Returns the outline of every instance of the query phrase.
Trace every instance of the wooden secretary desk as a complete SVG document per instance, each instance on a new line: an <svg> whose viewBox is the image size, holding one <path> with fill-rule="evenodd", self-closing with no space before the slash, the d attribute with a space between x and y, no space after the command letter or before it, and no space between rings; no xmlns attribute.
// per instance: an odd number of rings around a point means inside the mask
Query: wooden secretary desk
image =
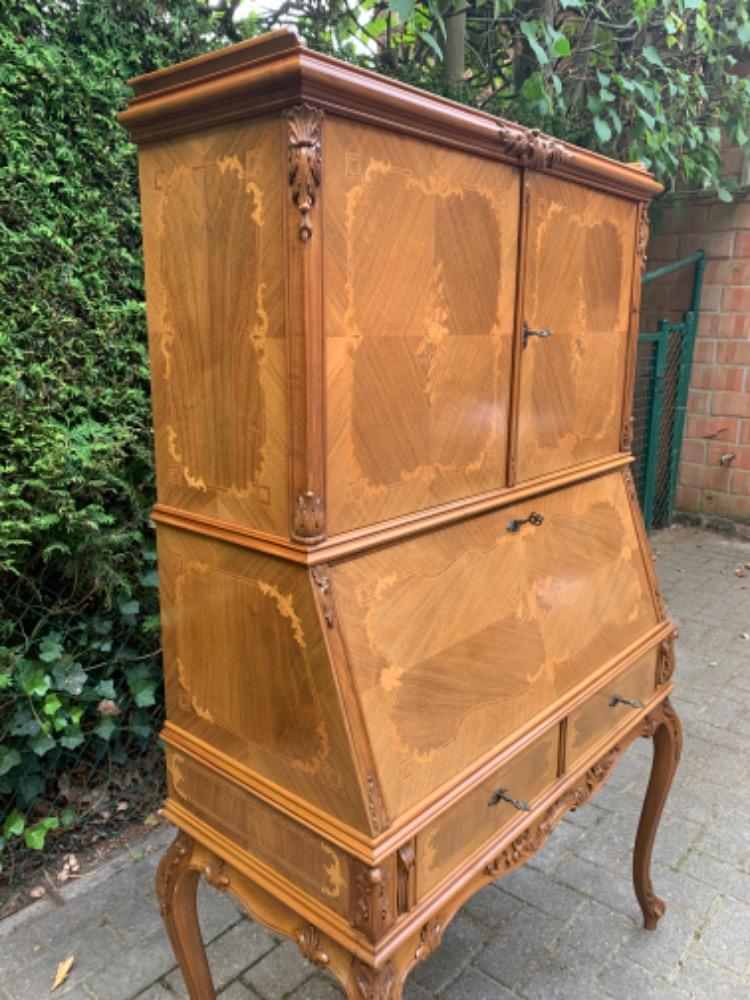
<svg viewBox="0 0 750 1000"><path fill-rule="evenodd" d="M214 997L194 907L198 877L236 895L259 922L295 939L306 957L337 975L351 999L395 1000L411 967L435 949L448 922L470 894L532 856L567 810L586 802L635 736L654 737L654 763L635 846L634 887L648 928L663 914L649 876L652 843L680 750L680 724L670 704L673 627L665 617L629 469L633 372L649 199L660 187L647 173L317 54L282 30L134 80L135 97L121 117L139 147L158 483L158 531L167 705L168 818L181 830L158 870L160 907L192 998Z"/></svg>

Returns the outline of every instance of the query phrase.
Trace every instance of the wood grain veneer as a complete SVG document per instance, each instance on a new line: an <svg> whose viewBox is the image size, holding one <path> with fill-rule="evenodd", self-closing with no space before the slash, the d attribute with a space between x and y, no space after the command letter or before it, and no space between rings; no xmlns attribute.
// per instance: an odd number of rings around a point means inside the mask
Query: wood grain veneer
<svg viewBox="0 0 750 1000"><path fill-rule="evenodd" d="M214 998L194 905L198 877L235 894L258 920L295 940L306 958L338 975L351 999L399 1000L407 971L437 948L447 922L470 894L533 855L565 812L592 797L628 744L639 735L654 737L655 759L634 854L634 884L647 927L665 910L650 882L650 849L681 746L680 724L669 702L675 652L629 470L633 365L649 198L659 187L647 173L306 50L291 33L279 31L132 81L136 96L121 117L139 147L158 489L157 522L167 708L168 816L182 831L160 864L157 886L164 921L193 1000Z"/></svg>

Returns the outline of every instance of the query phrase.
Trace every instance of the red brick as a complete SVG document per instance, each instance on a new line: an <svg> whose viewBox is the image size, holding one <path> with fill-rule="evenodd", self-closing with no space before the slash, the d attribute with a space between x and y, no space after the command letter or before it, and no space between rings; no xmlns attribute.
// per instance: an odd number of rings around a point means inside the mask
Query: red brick
<svg viewBox="0 0 750 1000"><path fill-rule="evenodd" d="M695 389L690 389L688 397L687 409L689 413L700 415L708 415L711 411L712 392L708 391L703 391Z"/></svg>
<svg viewBox="0 0 750 1000"><path fill-rule="evenodd" d="M714 311L720 308L725 312L733 312L750 313L750 287L728 287L723 289L723 293L720 306L711 304L708 308ZM710 286L705 290L708 291L717 286ZM713 303L713 297L709 300Z"/></svg>
<svg viewBox="0 0 750 1000"><path fill-rule="evenodd" d="M750 472L736 469L732 472L731 483L731 491L733 494L750 498Z"/></svg>
<svg viewBox="0 0 750 1000"><path fill-rule="evenodd" d="M691 387L698 389L708 389L738 392L743 389L745 378L745 369L741 367L734 367L714 365L694 365L691 377ZM707 412L705 411L693 411L697 412Z"/></svg>
<svg viewBox="0 0 750 1000"><path fill-rule="evenodd" d="M743 157L741 150L737 147L731 147L722 153L722 176L737 179L740 173L742 165Z"/></svg>
<svg viewBox="0 0 750 1000"><path fill-rule="evenodd" d="M711 260L707 262L704 279L708 284L739 285L750 284L750 259L744 258L735 258L726 260Z"/></svg>
<svg viewBox="0 0 750 1000"><path fill-rule="evenodd" d="M735 240L735 233L730 231L707 234L703 231L699 231L695 234L681 237L679 244L680 256L686 256L700 249L705 250L709 258L728 258L733 256Z"/></svg>
<svg viewBox="0 0 750 1000"><path fill-rule="evenodd" d="M716 353L717 345L716 341L708 340L696 340L693 357L695 363L706 364L712 364L716 359Z"/></svg>
<svg viewBox="0 0 750 1000"><path fill-rule="evenodd" d="M715 338L719 336L720 324L724 317L716 314L706 314L700 313L699 318L697 336L699 338Z"/></svg>
<svg viewBox="0 0 750 1000"><path fill-rule="evenodd" d="M707 212L707 229L710 231L735 230L738 228L737 219L737 206L735 203L729 204L718 202L710 207Z"/></svg>
<svg viewBox="0 0 750 1000"><path fill-rule="evenodd" d="M723 342L718 344L717 357L717 361L722 364L750 365L750 339L746 341L737 341ZM697 349L694 356L697 361Z"/></svg>
<svg viewBox="0 0 750 1000"><path fill-rule="evenodd" d="M750 333L750 316L741 314L723 314L716 317L716 323L714 327L714 336L720 339L746 339Z"/></svg>
<svg viewBox="0 0 750 1000"><path fill-rule="evenodd" d="M750 203L746 200L736 205L734 213L734 228L738 230L743 229L745 230L750 229Z"/></svg>
<svg viewBox="0 0 750 1000"><path fill-rule="evenodd" d="M680 480L686 485L700 488L730 492L729 488L732 474L732 469L717 466L697 465L686 463L682 463Z"/></svg>
<svg viewBox="0 0 750 1000"><path fill-rule="evenodd" d="M746 444L750 445L750 421L741 421L741 433L740 440L742 444Z"/></svg>
<svg viewBox="0 0 750 1000"><path fill-rule="evenodd" d="M714 416L730 416L750 417L750 393L738 392L715 392L712 404L712 412Z"/></svg>
<svg viewBox="0 0 750 1000"><path fill-rule="evenodd" d="M697 464L705 464L706 460L706 445L705 441L688 440L683 441L681 453L681 462Z"/></svg>
<svg viewBox="0 0 750 1000"><path fill-rule="evenodd" d="M739 258L750 257L750 233L737 232L736 237L734 255Z"/></svg>
<svg viewBox="0 0 750 1000"><path fill-rule="evenodd" d="M681 484L677 487L675 499L675 504L678 509L696 511L700 510L701 492L698 488L688 487Z"/></svg>
<svg viewBox="0 0 750 1000"><path fill-rule="evenodd" d="M649 241L647 250L648 258L652 265L658 262L670 262L678 258L678 247L679 241L677 236L667 234L657 233L652 235Z"/></svg>
<svg viewBox="0 0 750 1000"><path fill-rule="evenodd" d="M737 443L738 437L739 421L735 418L723 418L688 415L686 421L686 436L695 439L708 439L715 440L725 443Z"/></svg>
<svg viewBox="0 0 750 1000"><path fill-rule="evenodd" d="M702 502L703 510L707 513L738 519L750 518L750 497L746 497L724 493L714 493L708 492L703 494Z"/></svg>
<svg viewBox="0 0 750 1000"><path fill-rule="evenodd" d="M723 305L727 293L734 289L728 289L721 285L704 285L701 297L701 310L705 312L711 312L728 311L726 305ZM690 305L689 297L683 308L686 309Z"/></svg>

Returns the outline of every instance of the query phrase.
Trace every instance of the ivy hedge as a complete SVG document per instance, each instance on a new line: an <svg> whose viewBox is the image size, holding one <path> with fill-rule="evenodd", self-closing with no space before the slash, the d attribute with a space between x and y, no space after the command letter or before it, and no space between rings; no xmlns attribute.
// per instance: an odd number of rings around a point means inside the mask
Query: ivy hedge
<svg viewBox="0 0 750 1000"><path fill-rule="evenodd" d="M199 53L224 42L216 15L193 0L59 0L17 3L0 5L0 340L0 862L25 848L41 848L50 829L72 824L93 805L88 785L122 764L152 745L161 705L156 569L153 535L147 519L154 491L135 148L115 119L128 98L127 78Z"/></svg>

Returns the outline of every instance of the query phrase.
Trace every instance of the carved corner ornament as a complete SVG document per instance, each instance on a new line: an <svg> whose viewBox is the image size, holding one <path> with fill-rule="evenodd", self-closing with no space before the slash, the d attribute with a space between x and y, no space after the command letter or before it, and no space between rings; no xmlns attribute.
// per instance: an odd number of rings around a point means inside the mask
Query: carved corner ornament
<svg viewBox="0 0 750 1000"><path fill-rule="evenodd" d="M288 136L288 178L292 195L292 200L299 212L299 237L302 243L307 243L312 235L312 210L316 203L317 191L321 181L322 158L321 153L321 140L323 112L307 104L302 104L287 110L284 116L287 124Z"/></svg>
<svg viewBox="0 0 750 1000"><path fill-rule="evenodd" d="M366 778L367 792L367 802L368 810L373 830L375 834L381 834L389 825L389 820L378 782L375 776L371 774Z"/></svg>
<svg viewBox="0 0 750 1000"><path fill-rule="evenodd" d="M418 942L415 951L414 956L416 960L421 961L425 960L439 945L442 939L444 928L443 923L439 920L434 920L425 924L422 928Z"/></svg>
<svg viewBox="0 0 750 1000"><path fill-rule="evenodd" d="M296 940L301 953L305 958L319 968L323 968L329 965L329 957L326 951L322 948L320 934L317 928L310 924L307 924L296 932Z"/></svg>
<svg viewBox="0 0 750 1000"><path fill-rule="evenodd" d="M537 129L526 129L519 126L511 127L501 124L498 130L498 136L501 149L507 154L517 160L521 166L539 170L553 169L565 161L573 159L574 153L561 142L543 134Z"/></svg>
<svg viewBox="0 0 750 1000"><path fill-rule="evenodd" d="M393 962L388 960L380 969L375 969L358 959L354 971L354 980L359 1000L391 1000L396 977Z"/></svg>
<svg viewBox="0 0 750 1000"><path fill-rule="evenodd" d="M674 673L676 662L674 643L674 634L662 640L658 648L656 674L656 686L658 687L668 683Z"/></svg>
<svg viewBox="0 0 750 1000"><path fill-rule="evenodd" d="M324 620L328 628L333 628L336 623L336 618L335 605L331 585L330 569L328 565L322 564L311 568L311 576L319 591L322 612Z"/></svg>
<svg viewBox="0 0 750 1000"><path fill-rule="evenodd" d="M648 204L645 202L639 202L638 207L638 218L636 248L636 252L639 258L641 274L645 272L647 260L647 247L649 238L650 226L648 212Z"/></svg>
<svg viewBox="0 0 750 1000"><path fill-rule="evenodd" d="M387 868L376 867L372 868L362 865L353 883L355 895L352 917L352 925L373 940L377 940L393 924L394 918L391 894L391 882L390 873Z"/></svg>
<svg viewBox="0 0 750 1000"><path fill-rule="evenodd" d="M307 491L297 495L296 501L294 506L292 538L297 541L311 543L322 541L325 536L325 519L323 503L321 497L312 491Z"/></svg>

